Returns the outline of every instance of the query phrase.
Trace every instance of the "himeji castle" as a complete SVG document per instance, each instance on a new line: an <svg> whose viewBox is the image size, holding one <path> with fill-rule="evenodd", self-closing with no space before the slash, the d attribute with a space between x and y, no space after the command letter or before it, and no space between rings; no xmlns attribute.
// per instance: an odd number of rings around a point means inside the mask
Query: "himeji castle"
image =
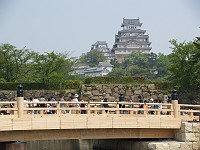
<svg viewBox="0 0 200 150"><path fill-rule="evenodd" d="M145 34L146 32L146 30L142 30L141 28L142 24L139 19L140 18L134 19L127 19L123 18L123 22L121 26L123 29L117 32L119 33L115 35L115 41L113 47L114 48L109 49L107 44L106 41L97 41L94 45L93 43L90 50L97 49L106 57L106 61L109 62L113 59L117 60L120 63L122 63L125 59L126 56L130 54L134 51L138 51L144 53L149 53L151 49L150 44L151 46L151 42L149 42L149 35Z"/></svg>
<svg viewBox="0 0 200 150"><path fill-rule="evenodd" d="M75 68L75 72L72 74L80 74L86 76L102 76L106 75L110 72L111 72L113 67L110 63L114 60L120 63L123 63L127 55L131 54L134 51L138 51L144 53L149 53L151 49L150 44L151 46L151 42L149 42L149 35L145 34L147 30L142 30L141 28L142 24L139 19L140 18L134 19L127 19L123 18L123 22L121 26L123 29L117 32L119 33L115 35L115 41L113 46L114 47L110 49L107 42L105 41L98 41L95 43L91 45L91 51L93 50L97 50L103 54L105 56L106 60L105 62L100 62L97 66L93 67L85 66L85 64L73 67Z"/></svg>
<svg viewBox="0 0 200 150"><path fill-rule="evenodd" d="M151 46L151 42L149 42L149 35L145 34L146 32L146 31L141 29L142 23L141 24L139 18L137 19L127 19L123 18L123 22L121 26L123 29L117 32L119 33L115 35L115 43L114 43L112 51L114 52L115 59L119 62L123 62L125 57L129 54L130 54L134 51L138 51L146 53L150 53L149 52L151 49L150 44Z"/></svg>

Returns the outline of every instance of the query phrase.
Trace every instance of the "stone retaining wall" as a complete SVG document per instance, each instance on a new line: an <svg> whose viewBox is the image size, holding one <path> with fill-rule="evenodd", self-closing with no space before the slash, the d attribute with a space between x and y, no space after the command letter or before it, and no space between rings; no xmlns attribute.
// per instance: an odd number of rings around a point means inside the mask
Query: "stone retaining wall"
<svg viewBox="0 0 200 150"><path fill-rule="evenodd" d="M97 150L102 150L100 149L107 150L199 150L199 148L198 143L184 142L179 142L171 140L155 141L146 141L140 140L142 141L128 140L95 140L94 145L94 149Z"/></svg>
<svg viewBox="0 0 200 150"><path fill-rule="evenodd" d="M157 99L163 101L164 97L164 94L168 94L165 92L157 90L154 84L145 84L135 85L115 84L84 84L86 85L82 85L79 98L87 101L88 100L101 100L105 97L107 97L110 101L114 101L118 100L119 94L122 93L124 94L126 100L137 100L137 96L141 94L144 99L154 98L152 99ZM53 96L57 99L59 99L61 95L64 95L66 100L68 100L71 95L71 93L76 93L80 92L74 89L70 89L68 90L24 90L24 97L28 98L38 96L36 97L45 96L45 98L47 98L51 96ZM0 90L0 94L8 97L8 99L12 99L16 97L16 95L17 91L4 90Z"/></svg>
<svg viewBox="0 0 200 150"><path fill-rule="evenodd" d="M118 140L95 140L94 143L95 150L105 149L106 150L118 150L116 149L125 150L200 150L200 123L198 122L183 122L180 130L175 130L175 139L161 140L157 140L153 139L150 141L149 139L148 141L144 139L139 140L134 139L134 140L129 139L125 140L124 139Z"/></svg>
<svg viewBox="0 0 200 150"><path fill-rule="evenodd" d="M108 101L113 101L118 100L119 94L122 92L127 100L129 99L136 100L138 95L142 95L143 98L146 99L152 98L161 100L161 102L164 98L164 94L168 94L166 92L164 93L161 91L157 90L154 84L146 84L134 85L116 84L95 84L89 85L91 84L87 84L82 86L81 94L83 99L86 100L90 100L88 99L95 100L101 100L105 97L106 97L110 100Z"/></svg>
<svg viewBox="0 0 200 150"><path fill-rule="evenodd" d="M69 98L71 95L71 93L75 93L78 91L74 89L70 89L68 90L24 90L24 97L28 98L33 97L38 97L45 96L45 98L48 98L52 96L56 98L57 100L63 95L64 95L66 99L70 99ZM4 95L10 100L15 98L16 96L17 98L17 90L13 91L14 90L0 90L0 94L3 95Z"/></svg>

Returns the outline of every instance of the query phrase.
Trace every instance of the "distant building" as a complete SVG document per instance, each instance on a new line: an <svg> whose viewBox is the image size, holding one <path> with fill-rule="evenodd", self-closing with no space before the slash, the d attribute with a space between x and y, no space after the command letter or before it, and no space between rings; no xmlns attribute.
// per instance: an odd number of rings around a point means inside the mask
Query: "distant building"
<svg viewBox="0 0 200 150"><path fill-rule="evenodd" d="M106 61L109 62L113 59L114 59L114 53L112 53L110 49L109 49L107 44L106 41L98 41L94 44L92 44L91 49L92 50L96 49L97 50L103 54L106 58Z"/></svg>
<svg viewBox="0 0 200 150"><path fill-rule="evenodd" d="M81 66L76 66L72 67L76 70L71 74L74 75L76 74L85 76L85 70L89 68L89 66L85 65L79 65Z"/></svg>
<svg viewBox="0 0 200 150"><path fill-rule="evenodd" d="M123 29L119 31L117 35L115 35L115 42L113 46L114 56L115 54L115 60L116 58L119 63L123 62L125 57L130 54L134 51L138 51L142 52L147 53L151 50L149 39L149 35L146 35L145 32L147 31L140 29L143 23L140 23L139 17L138 19L123 19L123 22L121 26Z"/></svg>
<svg viewBox="0 0 200 150"><path fill-rule="evenodd" d="M74 67L75 71L72 75L78 74L80 75L94 77L100 76L104 76L108 74L108 73L112 71L113 67L113 65L112 65L108 62L100 62L96 67L82 66L80 66Z"/></svg>

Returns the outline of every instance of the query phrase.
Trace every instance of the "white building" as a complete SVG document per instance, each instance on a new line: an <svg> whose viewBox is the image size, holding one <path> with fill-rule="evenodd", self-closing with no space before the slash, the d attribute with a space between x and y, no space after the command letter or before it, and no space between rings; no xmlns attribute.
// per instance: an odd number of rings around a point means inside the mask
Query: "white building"
<svg viewBox="0 0 200 150"><path fill-rule="evenodd" d="M113 65L112 65L108 62L101 62L95 67L84 66L74 67L75 69L75 73L73 73L73 75L76 74L87 76L91 77L104 76L108 74L108 73L112 71L113 67Z"/></svg>

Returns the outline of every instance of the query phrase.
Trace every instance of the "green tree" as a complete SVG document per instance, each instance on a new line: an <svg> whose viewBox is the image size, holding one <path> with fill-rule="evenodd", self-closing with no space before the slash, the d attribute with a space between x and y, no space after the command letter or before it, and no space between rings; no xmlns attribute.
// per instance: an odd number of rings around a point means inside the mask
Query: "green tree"
<svg viewBox="0 0 200 150"><path fill-rule="evenodd" d="M191 60L194 65L194 79L196 79L193 84L199 89L200 89L200 37L197 37L195 41L193 42L195 46L195 48L191 55Z"/></svg>
<svg viewBox="0 0 200 150"><path fill-rule="evenodd" d="M148 60L149 68L152 69L156 69L157 61L157 54L152 52L148 54Z"/></svg>
<svg viewBox="0 0 200 150"><path fill-rule="evenodd" d="M27 76L30 71L29 64L32 60L33 55L35 55L35 52L31 51L28 49L22 48L24 49L19 50L14 46L10 44L2 44L0 47L0 64L1 72L0 74L1 78L8 82L21 82Z"/></svg>
<svg viewBox="0 0 200 150"><path fill-rule="evenodd" d="M130 76L146 76L147 78L151 76L148 75L150 75L148 59L148 54L139 52L138 51L134 51L136 52L133 52L124 59L126 60L122 63L122 67L125 71L126 72L125 75Z"/></svg>
<svg viewBox="0 0 200 150"><path fill-rule="evenodd" d="M86 53L86 54L81 56L80 59L80 63L83 63L89 65L91 67L93 67L99 64L99 62L104 62L106 59L104 55L96 49L95 49L93 50L92 50Z"/></svg>
<svg viewBox="0 0 200 150"><path fill-rule="evenodd" d="M148 58L148 54L144 53L143 53L136 51L137 52L132 52L131 54L126 57L124 63L127 63L129 67L130 66L135 65L141 68L149 68Z"/></svg>
<svg viewBox="0 0 200 150"><path fill-rule="evenodd" d="M194 55L195 50L195 46L193 42L187 42L179 43L175 40L171 40L170 42L173 46L172 48L172 52L169 56L170 60L170 64L169 68L170 74L170 79L180 90L187 91L195 89L194 83L196 79L196 77L194 73L195 71L195 66L194 61L190 58L193 58L190 56Z"/></svg>
<svg viewBox="0 0 200 150"><path fill-rule="evenodd" d="M125 72L124 69L120 68L113 68L112 71L107 75L110 76L125 76Z"/></svg>
<svg viewBox="0 0 200 150"><path fill-rule="evenodd" d="M113 68L120 68L121 66L121 65L117 60L116 58L115 58L111 60L110 64L113 65Z"/></svg>
<svg viewBox="0 0 200 150"><path fill-rule="evenodd" d="M159 78L166 78L170 75L169 74L168 66L170 66L169 55L165 55L161 53L159 53L157 57L157 63L156 67L157 71L156 77Z"/></svg>
<svg viewBox="0 0 200 150"><path fill-rule="evenodd" d="M119 64L116 60L111 63L115 66L111 73L108 74L111 75L115 75L117 76L119 74L125 76L144 76L148 79L155 79L160 78L167 77L169 73L168 69L169 61L169 57L166 55L159 53L157 56L157 54L152 52L150 53L142 53L138 51L135 51L126 57L123 63Z"/></svg>
<svg viewBox="0 0 200 150"><path fill-rule="evenodd" d="M71 68L73 62L68 58L68 54L58 54L54 52L49 52L51 53L38 54L35 58L33 63L32 64L34 70L35 78L39 82L41 82L45 84L49 87L50 87L50 85L56 84L56 86L59 84L64 84L70 75L70 71L71 73L73 71L72 66Z"/></svg>

